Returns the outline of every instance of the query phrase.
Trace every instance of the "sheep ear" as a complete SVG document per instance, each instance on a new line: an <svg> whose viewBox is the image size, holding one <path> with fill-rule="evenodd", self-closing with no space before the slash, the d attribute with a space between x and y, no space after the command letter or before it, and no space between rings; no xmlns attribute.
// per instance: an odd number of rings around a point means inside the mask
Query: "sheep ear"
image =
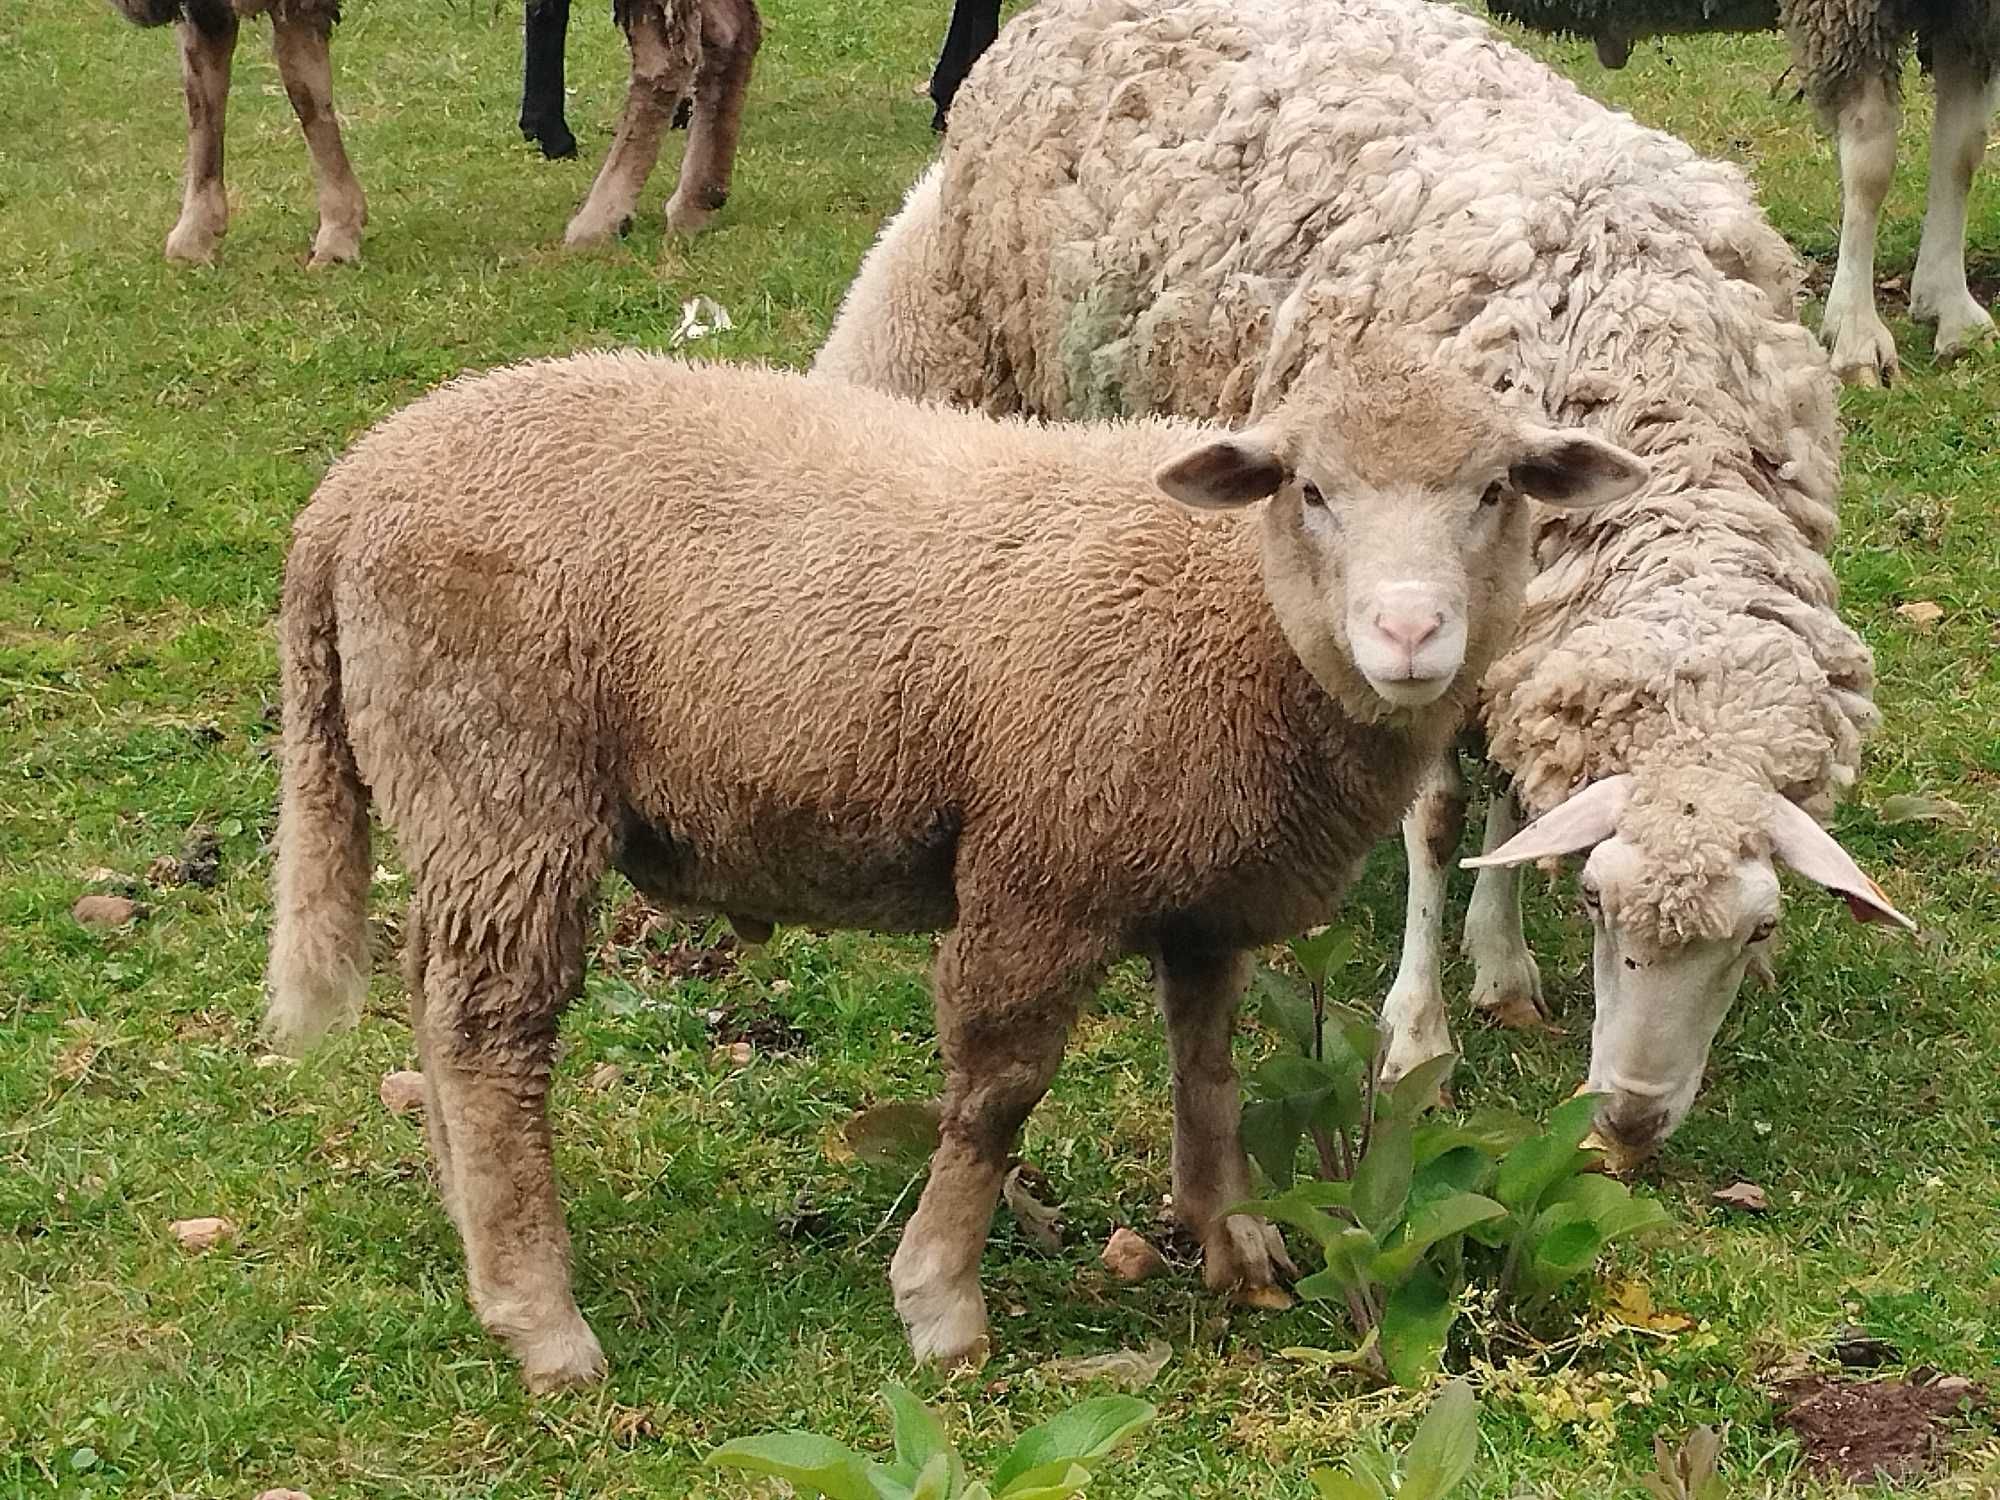
<svg viewBox="0 0 2000 1500"><path fill-rule="evenodd" d="M1620 500L1637 490L1651 475L1650 466L1640 457L1581 428L1537 429L1530 433L1525 454L1511 466L1509 477L1514 486L1538 502L1562 508L1587 509Z"/></svg>
<svg viewBox="0 0 2000 1500"><path fill-rule="evenodd" d="M1634 783L1631 774L1618 774L1593 783L1524 828L1497 849L1460 862L1463 869L1513 866L1562 855L1594 846L1610 836L1633 793Z"/></svg>
<svg viewBox="0 0 2000 1500"><path fill-rule="evenodd" d="M1918 931L1915 923L1895 908L1887 896L1828 832L1804 810L1782 795L1771 793L1768 804L1768 830L1772 840L1773 855L1801 875L1843 896L1856 920L1894 923L1909 931Z"/></svg>
<svg viewBox="0 0 2000 1500"><path fill-rule="evenodd" d="M1161 467L1154 475L1155 484L1174 500L1195 509L1230 509L1248 505L1274 494L1292 475L1272 435L1257 428L1240 433L1212 438Z"/></svg>

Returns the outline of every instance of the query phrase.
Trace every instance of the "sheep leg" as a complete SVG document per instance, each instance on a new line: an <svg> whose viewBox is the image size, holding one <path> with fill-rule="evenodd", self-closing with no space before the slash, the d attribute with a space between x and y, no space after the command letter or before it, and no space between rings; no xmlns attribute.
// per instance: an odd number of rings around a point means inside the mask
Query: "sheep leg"
<svg viewBox="0 0 2000 1500"><path fill-rule="evenodd" d="M1475 1008L1497 1023L1517 1028L1547 1024L1540 971L1524 937L1522 910L1522 872L1517 867L1479 869L1467 910L1462 949L1475 966L1472 1000ZM1522 819L1511 786L1499 777L1487 810L1482 853L1497 849L1521 829Z"/></svg>
<svg viewBox="0 0 2000 1500"><path fill-rule="evenodd" d="M1893 337L1879 316L1875 300L1875 249L1881 210L1894 174L1899 108L1891 78L1871 77L1857 81L1835 115L1842 180L1842 227L1837 268L1827 299L1822 332L1836 372L1844 382L1872 387L1894 379L1899 369Z"/></svg>
<svg viewBox="0 0 2000 1500"><path fill-rule="evenodd" d="M695 84L689 136L676 190L666 206L665 217L670 232L696 234L728 200L744 99L761 36L761 18L753 0L701 0L702 56Z"/></svg>
<svg viewBox="0 0 2000 1500"><path fill-rule="evenodd" d="M412 1001L442 1195L464 1243L470 1300L484 1327L511 1346L530 1391L541 1392L594 1381L606 1372L603 1351L575 1305L570 1286L570 1245L555 1184L547 1103L558 1013L582 981L584 922L582 863L551 855L539 870L518 868L505 896L518 909L521 890L536 893L522 931L502 931L486 912L500 902L447 898L429 881L419 885L421 958L410 960L420 986Z"/></svg>
<svg viewBox="0 0 2000 1500"><path fill-rule="evenodd" d="M545 159L565 159L575 155L578 143L566 121L564 88L566 39L570 16L570 0L528 0L524 13L523 40L523 87L519 124L523 137L537 143Z"/></svg>
<svg viewBox="0 0 2000 1500"><path fill-rule="evenodd" d="M956 0L929 86L929 92L935 107L932 127L934 131L945 131L954 99L972 65L996 39L999 25L1000 0Z"/></svg>
<svg viewBox="0 0 2000 1500"><path fill-rule="evenodd" d="M1172 1057L1174 1116L1172 1163L1176 1215L1203 1244L1205 1281L1212 1291L1233 1291L1253 1301L1296 1273L1276 1228L1252 1216L1227 1214L1228 1209L1251 1198L1248 1164L1240 1134L1240 1099L1229 1046L1239 1002L1254 967L1249 953L1191 950L1168 946L1156 958L1156 980Z"/></svg>
<svg viewBox="0 0 2000 1500"><path fill-rule="evenodd" d="M629 228L639 196L657 160L663 132L678 103L691 92L699 61L700 18L690 0L627 0L619 5L631 55L631 76L626 107L609 152L585 203L570 222L565 237L566 244L575 249L605 242Z"/></svg>
<svg viewBox="0 0 2000 1500"><path fill-rule="evenodd" d="M1022 1125L1056 1074L1088 964L1061 962L1061 941L1029 921L1001 922L962 923L940 946L935 973L935 1003L947 1077L938 1147L932 1159L928 1183L892 1261L889 1279L916 1358L948 1365L982 1360L987 1344L987 1316L977 1270L1009 1157Z"/></svg>
<svg viewBox="0 0 2000 1500"><path fill-rule="evenodd" d="M1986 134L2000 84L1964 55L1948 55L1940 48L1933 59L1937 106L1932 138L1927 212L1910 297L1912 317L1937 324L1935 351L1940 362L1953 359L1994 335L1994 319L1971 293L1966 280L1965 243L1968 196L1986 145Z"/></svg>
<svg viewBox="0 0 2000 1500"><path fill-rule="evenodd" d="M227 227L228 210L224 179L224 134L231 65L239 30L239 20L227 4L191 4L177 26L188 124L188 142L182 210L166 241L165 254L170 261L210 264Z"/></svg>
<svg viewBox="0 0 2000 1500"><path fill-rule="evenodd" d="M449 1133L435 1070L428 1065L425 990L431 936L420 899L412 898L406 913L403 964L412 1035L419 1049L419 1063L425 1083L424 1121L441 1199L463 1241L464 1229L459 1212Z"/></svg>
<svg viewBox="0 0 2000 1500"><path fill-rule="evenodd" d="M331 21L327 13L302 6L280 6L272 11L275 57L289 98L312 157L317 185L319 225L308 266L316 267L359 262L361 233L366 221L366 199L345 152L333 103L329 49Z"/></svg>
<svg viewBox="0 0 2000 1500"><path fill-rule="evenodd" d="M1463 836L1467 794L1454 749L1449 748L1424 783L1402 823L1407 869L1406 912L1399 967L1381 1012L1389 1035L1381 1082L1391 1085L1420 1063L1453 1051L1441 978L1441 942L1449 869Z"/></svg>

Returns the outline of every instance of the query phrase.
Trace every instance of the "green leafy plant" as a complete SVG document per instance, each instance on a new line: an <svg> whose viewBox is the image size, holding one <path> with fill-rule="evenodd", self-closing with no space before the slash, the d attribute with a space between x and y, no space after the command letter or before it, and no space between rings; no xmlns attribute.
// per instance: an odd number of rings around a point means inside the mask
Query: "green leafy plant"
<svg viewBox="0 0 2000 1500"><path fill-rule="evenodd" d="M1677 1449L1663 1434L1655 1434L1654 1447L1657 1473L1641 1478L1642 1486L1657 1500L1726 1500L1727 1489L1718 1472L1719 1459L1727 1428L1727 1423L1721 1430L1705 1425L1695 1428Z"/></svg>
<svg viewBox="0 0 2000 1500"><path fill-rule="evenodd" d="M1457 1059L1449 1055L1423 1063L1387 1090L1379 1089L1380 1033L1374 1020L1328 1002L1328 981L1346 959L1345 937L1329 932L1293 943L1303 987L1266 970L1257 981L1264 1019L1296 1049L1268 1060L1247 1079L1243 1124L1246 1146L1278 1192L1241 1208L1307 1233L1320 1250L1325 1268L1297 1284L1301 1298L1343 1302L1359 1341L1350 1352L1289 1351L1320 1363L1355 1367L1406 1386L1419 1384L1438 1369L1456 1312L1459 1290L1476 1274L1518 1305L1538 1303L1590 1268L1613 1241L1667 1222L1662 1206L1595 1170L1601 1157L1585 1147L1597 1097L1581 1095L1557 1109L1544 1130L1516 1116L1489 1114L1465 1122L1425 1119ZM1299 1176L1300 1144L1309 1142L1315 1170Z"/></svg>
<svg viewBox="0 0 2000 1500"><path fill-rule="evenodd" d="M836 1500L1066 1500L1085 1491L1096 1467L1122 1442L1153 1419L1155 1408L1127 1395L1090 1398L1020 1436L988 1479L969 1480L963 1463L937 1415L907 1390L890 1384L880 1392L891 1418L894 1458L887 1463L874 1461L834 1440L807 1432L781 1432L726 1442L709 1453L704 1463L782 1478L802 1494Z"/></svg>
<svg viewBox="0 0 2000 1500"><path fill-rule="evenodd" d="M1470 1386L1460 1379L1447 1383L1426 1413L1398 1465L1378 1446L1361 1446L1349 1455L1343 1471L1317 1470L1311 1477L1320 1500L1442 1500L1468 1474L1478 1450L1477 1403Z"/></svg>

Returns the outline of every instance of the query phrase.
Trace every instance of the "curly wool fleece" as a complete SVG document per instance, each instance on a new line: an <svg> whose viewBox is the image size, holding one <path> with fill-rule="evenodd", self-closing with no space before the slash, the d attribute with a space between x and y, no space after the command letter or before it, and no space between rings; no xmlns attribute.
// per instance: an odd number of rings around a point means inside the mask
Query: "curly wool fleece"
<svg viewBox="0 0 2000 1500"><path fill-rule="evenodd" d="M1870 652L1836 614L1837 587L1824 553L1837 528L1837 387L1819 345L1793 315L1800 268L1737 171L1599 104L1467 13L1422 0L1043 0L1009 27L958 96L946 150L865 263L815 371L899 390L1050 417L1149 411L1238 420L1270 407L1314 354L1374 328L1403 330L1564 424L1583 424L1649 458L1656 477L1635 499L1590 515L1545 519L1527 613L1511 653L1489 674L1484 712L1492 753L1538 814L1596 777L1697 764L1785 794L1821 815L1857 774L1861 739L1875 721ZM1737 849L1747 802L1709 795L1673 836L1688 848ZM1694 909L1662 921L1704 925ZM1661 888L1662 913L1684 896Z"/></svg>

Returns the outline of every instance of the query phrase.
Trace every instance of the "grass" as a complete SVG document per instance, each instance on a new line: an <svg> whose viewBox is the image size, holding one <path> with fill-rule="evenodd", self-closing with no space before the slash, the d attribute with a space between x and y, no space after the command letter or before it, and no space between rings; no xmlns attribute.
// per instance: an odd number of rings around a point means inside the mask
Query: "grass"
<svg viewBox="0 0 2000 1500"><path fill-rule="evenodd" d="M800 0L771 14L734 199L710 237L675 246L647 221L616 251L576 260L553 248L604 147L622 94L622 48L599 14L578 18L571 65L583 160L543 165L515 140L516 12L356 3L336 45L337 91L373 210L364 270L306 275L311 188L263 32L245 28L230 128L233 227L216 270L169 269L157 252L175 213L181 128L173 42L73 0L17 0L0 14L0 350L0 1495L240 1497L283 1483L332 1498L741 1495L696 1463L721 1438L796 1423L872 1445L877 1385L910 1374L884 1279L905 1179L826 1149L856 1105L935 1089L921 943L784 932L752 971L671 985L626 947L569 1017L556 1107L581 1298L615 1365L601 1392L534 1403L464 1306L458 1249L426 1180L421 1132L376 1103L378 1075L412 1060L387 963L365 1028L301 1067L260 1067L254 1042L272 808L270 628L287 526L329 459L369 422L459 369L589 345L667 345L689 295L719 299L737 325L705 350L803 364L872 232L931 149L921 79L944 12L909 0ZM1684 1228L1615 1267L1699 1327L1669 1340L1607 1329L1537 1354L1482 1323L1469 1352L1494 1359L1478 1495L1633 1496L1652 1432L1727 1418L1738 1494L1813 1494L1757 1380L1772 1363L1860 1320L1919 1362L1977 1375L2000 1359L2000 569L1998 360L1933 370L1924 336L1902 325L1905 383L1848 397L1847 519L1837 555L1850 616L1878 651L1886 724L1839 832L1928 931L1920 946L1862 933L1828 900L1795 892L1779 992L1747 997L1725 1027L1705 1097L1670 1149L1658 1186ZM1047 1357L1169 1339L1158 1430L1100 1486L1115 1497L1304 1496L1304 1469L1375 1423L1406 1431L1413 1408L1280 1359L1282 1347L1340 1337L1309 1314L1227 1316L1188 1276L1113 1290L1092 1253L1115 1223L1149 1224L1168 1179L1164 1057L1141 973L1110 982L1024 1145L1063 1197L1074 1249L1040 1257L1002 1219L986 1262L999 1354L978 1378L914 1377L979 1455L1070 1399L1040 1373ZM1800 107L1769 95L1782 53L1764 40L1679 43L1608 76L1578 47L1545 51L1616 103L1749 167L1780 226L1811 256L1830 257L1837 191L1831 150ZM1465 1027L1460 1099L1548 1107L1581 1076L1588 997L1583 940L1561 894L1534 903L1533 934L1573 1035L1531 1039ZM100 936L67 915L99 866L136 878L200 821L224 836L219 884L154 892L143 923ZM807 1044L739 1071L712 1066L704 1011L753 1001L781 1012ZM1379 859L1357 902L1356 994L1381 993L1398 924L1397 861ZM1913 127L1885 241L1886 275L1913 259L1923 134ZM1936 1494L1993 1495L2000 1455L1990 1431L1964 1439ZM228 1249L192 1258L171 1242L168 1221L207 1213L242 1226ZM1949 796L1964 822L1886 825L1876 810L1896 791ZM1767 1218L1728 1217L1707 1194L1740 1175L1770 1189ZM1988 186L1973 220L1989 273L2000 246L2000 193ZM1945 610L1926 631L1896 613L1918 599ZM627 1069L615 1088L578 1087L604 1061ZM386 937L397 911L393 878L376 892Z"/></svg>

